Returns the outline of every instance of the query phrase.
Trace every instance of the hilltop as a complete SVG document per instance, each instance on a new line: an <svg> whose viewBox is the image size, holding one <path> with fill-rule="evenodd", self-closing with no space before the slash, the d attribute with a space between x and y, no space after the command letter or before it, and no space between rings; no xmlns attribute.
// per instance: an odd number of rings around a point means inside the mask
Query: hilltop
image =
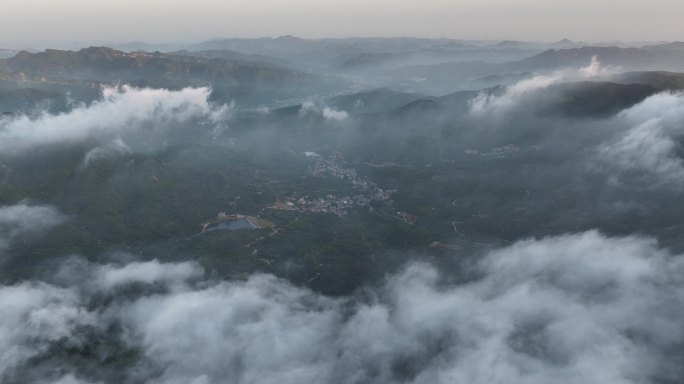
<svg viewBox="0 0 684 384"><path fill-rule="evenodd" d="M97 84L115 84L126 83L138 86L175 89L191 86L205 86L214 88L216 97L241 98L247 100L263 97L266 90L271 91L273 97L279 96L283 97L296 95L298 90L320 84L335 83L334 79L301 72L281 65L254 60L248 61L241 57L227 55L223 58L210 55L206 57L192 56L184 54L166 54L158 52L124 52L105 47L90 47L75 51L49 49L42 52L34 53L23 51L11 58L0 61L0 75L3 79L26 83L31 87L35 83L57 83L65 85L75 82L84 83L97 87Z"/></svg>

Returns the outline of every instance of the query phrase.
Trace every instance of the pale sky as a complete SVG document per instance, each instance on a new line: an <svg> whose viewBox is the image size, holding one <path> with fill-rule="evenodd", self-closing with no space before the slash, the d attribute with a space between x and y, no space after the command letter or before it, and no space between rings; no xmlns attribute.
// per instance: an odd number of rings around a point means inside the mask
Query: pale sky
<svg viewBox="0 0 684 384"><path fill-rule="evenodd" d="M156 43L173 42L196 42L219 37L258 37L290 34L301 37L397 36L434 37L499 40L504 39L550 41L566 38L588 41L631 41L684 40L684 0L369 0L83 0L0 0L0 47L43 47L63 44L144 41Z"/></svg>

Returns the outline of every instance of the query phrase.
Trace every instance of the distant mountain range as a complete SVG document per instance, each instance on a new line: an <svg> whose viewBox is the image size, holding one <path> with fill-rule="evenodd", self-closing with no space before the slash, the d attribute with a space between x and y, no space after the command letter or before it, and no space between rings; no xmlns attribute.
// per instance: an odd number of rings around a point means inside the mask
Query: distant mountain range
<svg viewBox="0 0 684 384"><path fill-rule="evenodd" d="M204 58L195 56L140 52L128 53L104 47L93 47L74 51L48 50L37 53L23 51L2 63L5 70L77 80L114 81L131 81L135 82L154 81L149 79L164 79L179 86L215 83L236 83L260 80L272 83L299 79L308 76L283 67L255 62L246 62L235 60L212 58Z"/></svg>
<svg viewBox="0 0 684 384"><path fill-rule="evenodd" d="M253 96L258 99L268 91L272 97L293 97L306 87L309 91L343 82L335 78L302 72L273 62L266 62L267 57L224 52L202 52L191 56L184 52L165 54L157 52L135 52L129 53L104 47L91 47L75 51L69 51L49 49L43 52L34 53L23 51L8 59L0 60L0 81L45 89L60 85L65 87L72 86L99 87L99 84L111 84L126 83L138 86L160 87L174 89L190 86L208 86L215 90L214 97L223 96L248 100Z"/></svg>
<svg viewBox="0 0 684 384"><path fill-rule="evenodd" d="M578 48L556 50L552 49L530 58L522 60L517 63L510 63L510 65L526 69L540 69L583 66L588 64L595 55L602 65L627 68L652 69L684 69L684 50L676 50L657 48L663 46L653 46L649 49L641 48L598 47L589 46Z"/></svg>
<svg viewBox="0 0 684 384"><path fill-rule="evenodd" d="M579 68L589 66L593 57L597 58L603 68L609 67L613 72L646 71L684 71L684 50L669 49L656 46L644 48L597 47L596 46L567 49L550 49L527 58L501 63L482 61L468 61L450 62L428 65L413 65L387 69L383 72L387 78L392 79L393 83L386 86L402 89L411 89L419 92L436 94L445 93L459 89L477 89L500 84L504 85L533 73L545 73L566 68Z"/></svg>
<svg viewBox="0 0 684 384"><path fill-rule="evenodd" d="M272 65L285 67L293 64L290 61L267 55L255 54L248 54L226 49L221 49L217 50L195 51L182 50L169 52L168 55L173 56L186 56L203 58L208 59L222 59L230 61L250 63L254 63L262 65Z"/></svg>
<svg viewBox="0 0 684 384"><path fill-rule="evenodd" d="M684 88L684 81L678 71L684 71L684 43L674 42L631 48L608 46L581 46L568 39L546 44L506 41L495 44L442 39L339 39L305 40L288 35L275 39L224 39L194 45L192 50L178 50L165 53L142 51L127 52L106 47L91 47L74 51L50 49L40 52L22 51L0 61L0 91L4 92L0 104L5 110L26 110L30 104L50 100L55 108L66 108L64 97L87 102L98 98L101 86L124 83L145 87L177 89L190 86L211 86L213 100L225 102L235 100L245 105L290 105L305 98L324 98L337 108L359 113L374 113L402 107L432 95L449 95L462 90L477 90L509 85L538 74L569 67L585 67L595 56L603 65L625 74L618 76L605 76L597 80L619 84L643 84L659 90ZM363 83L366 90L359 94L355 83ZM569 47L540 50L544 46ZM515 60L501 61L505 57L515 57ZM600 91L593 89L590 94L599 95ZM624 91L611 86L612 92ZM649 93L645 88L636 93ZM624 92L636 92L633 88Z"/></svg>
<svg viewBox="0 0 684 384"><path fill-rule="evenodd" d="M640 102L650 96L663 91L684 89L684 73L658 72L631 72L611 77L609 81L559 83L536 93L537 102L531 104L538 113L560 114L572 117L591 117L611 115ZM504 90L502 86L475 91L459 91L444 96L436 97L400 92L385 88L333 97L327 101L329 105L353 114L362 115L378 114L385 117L403 118L412 113L428 113L439 111L449 114L457 114L465 112L469 107L469 102L481 92L492 95L500 94Z"/></svg>

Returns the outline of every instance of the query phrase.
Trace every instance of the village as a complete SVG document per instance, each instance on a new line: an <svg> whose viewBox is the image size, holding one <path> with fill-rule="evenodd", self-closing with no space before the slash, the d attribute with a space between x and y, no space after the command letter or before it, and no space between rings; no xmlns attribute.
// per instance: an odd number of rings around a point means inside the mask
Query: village
<svg viewBox="0 0 684 384"><path fill-rule="evenodd" d="M333 176L349 183L361 193L350 196L344 196L340 197L330 194L324 197L314 198L307 196L298 199L290 198L278 199L269 209L290 210L311 213L327 213L336 215L340 217L346 215L349 209L367 207L372 211L371 202L391 202L391 196L397 190L384 190L375 183L359 176L356 170L342 166L343 155L337 152L325 157L313 152L305 152L306 156L314 160L314 164L309 169L309 174L316 177Z"/></svg>
<svg viewBox="0 0 684 384"><path fill-rule="evenodd" d="M312 152L307 152L307 156L315 159L315 164L310 168L309 173L314 176L320 177L328 175L347 181L356 188L367 193L371 201L389 201L391 196L397 190L384 190L375 183L364 178L358 175L357 171L353 169L343 167L341 163L343 160L343 156L340 152L335 152L326 158Z"/></svg>

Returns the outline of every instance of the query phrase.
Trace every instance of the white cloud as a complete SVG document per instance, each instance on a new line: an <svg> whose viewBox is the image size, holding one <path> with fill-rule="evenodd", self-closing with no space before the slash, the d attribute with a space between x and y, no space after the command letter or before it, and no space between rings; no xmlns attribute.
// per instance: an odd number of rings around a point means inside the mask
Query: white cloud
<svg viewBox="0 0 684 384"><path fill-rule="evenodd" d="M108 158L129 154L133 152L131 149L121 138L117 137L108 144L106 145L94 148L87 152L84 158L82 166L84 168L97 161Z"/></svg>
<svg viewBox="0 0 684 384"><path fill-rule="evenodd" d="M305 116L310 114L319 115L330 121L341 121L347 119L349 115L348 112L342 110L338 110L332 107L326 106L321 109L314 102L308 101L303 103L299 113L300 116Z"/></svg>
<svg viewBox="0 0 684 384"><path fill-rule="evenodd" d="M566 69L552 72L548 74L538 75L528 79L524 79L510 86L506 87L501 95L481 93L476 97L469 101L470 113L476 116L481 116L489 114L498 114L503 113L518 105L523 97L530 94L547 88L553 85L561 82L590 80L599 76L605 75L616 72L617 68L602 67L597 56L593 56L590 63L585 67L577 69Z"/></svg>
<svg viewBox="0 0 684 384"><path fill-rule="evenodd" d="M611 240L593 231L583 234L522 242L489 254L476 267L482 278L465 285L442 285L438 271L428 265L415 265L388 281L375 302L360 304L348 299L327 299L269 276L254 276L244 283L223 283L203 289L142 298L123 311L133 344L142 347L148 357L166 369L159 383L204 382L268 383L325 382L504 383L573 383L577 382L630 383L652 382L653 377L682 378L681 366L668 358L669 350L684 344L684 330L680 324L684 294L683 265L655 246L654 241L632 237Z"/></svg>
<svg viewBox="0 0 684 384"><path fill-rule="evenodd" d="M333 108L327 107L325 107L322 112L323 117L329 120L344 120L348 117L348 113L345 111L339 111Z"/></svg>
<svg viewBox="0 0 684 384"><path fill-rule="evenodd" d="M203 118L215 124L227 115L226 107L217 107L207 102L210 92L209 88L188 88L178 91L159 89L140 89L124 86L120 88L107 88L103 90L104 99L89 106L81 106L61 115L43 115L36 119L25 117L0 121L0 154L17 154L30 148L53 144L74 143L96 138L105 142L123 138L128 134L144 133L144 136L153 136L155 130L165 130L174 123L182 123L194 118Z"/></svg>
<svg viewBox="0 0 684 384"><path fill-rule="evenodd" d="M256 276L243 283L224 283L197 291L178 292L172 295L142 298L123 311L132 336L131 342L142 347L146 355L166 369L158 382L167 383L179 383L206 380L211 383L219 381L228 382L272 383L330 382L330 364L334 358L332 343L339 314L331 301L271 277Z"/></svg>
<svg viewBox="0 0 684 384"><path fill-rule="evenodd" d="M177 282L183 282L187 280L200 278L205 272L197 263L187 262L174 264L170 263L163 264L156 260L144 262L133 262L123 266L103 265L95 267L94 276L96 285L101 289L107 291L122 285L133 283L142 283L147 284L162 283L167 284Z"/></svg>
<svg viewBox="0 0 684 384"><path fill-rule="evenodd" d="M614 71L617 69L610 70L607 68L602 67L597 55L591 57L591 61L589 65L580 69L579 72L579 77L582 78L589 79L600 75L604 75Z"/></svg>
<svg viewBox="0 0 684 384"><path fill-rule="evenodd" d="M10 206L0 206L0 251L6 248L16 239L22 236L39 234L51 228L64 222L66 219L56 208L49 206L35 206L24 203Z"/></svg>
<svg viewBox="0 0 684 384"><path fill-rule="evenodd" d="M124 329L118 340L144 356L127 374L134 381L153 383L329 383L499 383L560 384L581 382L617 384L676 382L684 376L681 357L674 352L684 347L684 263L680 256L672 256L652 240L638 237L608 238L594 231L539 240L528 240L488 253L471 269L472 280L457 284L444 282L440 271L427 264L414 264L370 292L370 298L328 298L269 275L255 275L246 280L181 284L200 276L195 268L182 264L136 263L121 267L90 265L85 280L102 280L96 297L101 306L91 313L82 308L93 290L62 288L35 283L0 288L1 311L0 322L0 357L5 369L46 351L46 346L58 340L85 343L77 328L84 326L116 324ZM148 291L102 301L109 289L134 280L146 284L162 283L173 289ZM77 375L78 367L64 367ZM152 368L140 368L143 361Z"/></svg>
<svg viewBox="0 0 684 384"><path fill-rule="evenodd" d="M68 374L55 381L51 382L51 384L91 384L91 382L79 379L79 378L72 374ZM98 384L101 384L101 382L98 382Z"/></svg>
<svg viewBox="0 0 684 384"><path fill-rule="evenodd" d="M492 95L481 93L475 98L469 101L470 110L471 114L480 115L487 113L504 111L516 105L519 101L520 97L535 91L547 88L553 84L557 83L564 77L559 73L556 74L535 76L529 79L522 80L517 83L507 87L502 95Z"/></svg>
<svg viewBox="0 0 684 384"><path fill-rule="evenodd" d="M662 183L672 183L680 185L684 182L684 164L676 152L680 145L677 140L684 132L684 127L681 123L684 119L684 98L682 94L665 92L650 97L638 104L622 112L617 119L618 123L630 127L624 134L619 135L616 139L602 145L598 149L599 160L604 164L615 168L619 171L625 171L639 175L641 179L646 178L653 185L658 185Z"/></svg>
<svg viewBox="0 0 684 384"><path fill-rule="evenodd" d="M50 346L57 342L64 342L70 345L81 345L84 341L76 330L80 327L95 325L96 316L82 307L77 293L70 289L63 289L41 283L24 283L16 285L0 287L0 356L0 379L11 373L18 366L26 362L31 358L46 352Z"/></svg>

